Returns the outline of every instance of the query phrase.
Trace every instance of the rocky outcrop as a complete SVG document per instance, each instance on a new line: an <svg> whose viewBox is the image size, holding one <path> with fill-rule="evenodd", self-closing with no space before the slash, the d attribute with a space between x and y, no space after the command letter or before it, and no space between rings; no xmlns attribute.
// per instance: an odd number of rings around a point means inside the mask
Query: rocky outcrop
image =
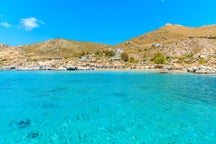
<svg viewBox="0 0 216 144"><path fill-rule="evenodd" d="M25 71L40 70L48 70L63 71L76 71L91 70L95 70L95 68L93 67L88 67L72 66L63 66L55 67L47 65L39 66L41 65L35 65L33 66L4 66L0 67L0 70L14 70Z"/></svg>
<svg viewBox="0 0 216 144"><path fill-rule="evenodd" d="M201 66L197 67L192 67L187 69L187 71L191 73L202 74L216 74L216 68L211 67L207 66Z"/></svg>

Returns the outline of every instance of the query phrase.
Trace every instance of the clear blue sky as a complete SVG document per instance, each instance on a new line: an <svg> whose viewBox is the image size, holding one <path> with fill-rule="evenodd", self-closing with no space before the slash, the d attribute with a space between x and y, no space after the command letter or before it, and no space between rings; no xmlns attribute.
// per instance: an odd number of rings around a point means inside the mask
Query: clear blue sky
<svg viewBox="0 0 216 144"><path fill-rule="evenodd" d="M109 44L113 45L158 28L168 23L178 24L195 27L203 25L216 24L216 0L1 0L0 9L0 43L12 45L18 45L39 42L58 37L74 40L96 42Z"/></svg>

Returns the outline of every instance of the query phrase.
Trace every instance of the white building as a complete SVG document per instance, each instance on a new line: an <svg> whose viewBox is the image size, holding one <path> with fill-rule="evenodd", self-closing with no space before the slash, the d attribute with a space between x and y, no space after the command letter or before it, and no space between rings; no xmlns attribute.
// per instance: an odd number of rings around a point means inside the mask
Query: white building
<svg viewBox="0 0 216 144"><path fill-rule="evenodd" d="M118 48L112 51L116 52L114 53L119 53L123 52L123 49L122 48Z"/></svg>

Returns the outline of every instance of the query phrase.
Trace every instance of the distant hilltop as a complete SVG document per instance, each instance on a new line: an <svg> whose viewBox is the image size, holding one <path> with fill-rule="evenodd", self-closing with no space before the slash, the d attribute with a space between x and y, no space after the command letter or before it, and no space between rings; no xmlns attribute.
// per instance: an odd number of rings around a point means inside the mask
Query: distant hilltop
<svg viewBox="0 0 216 144"><path fill-rule="evenodd" d="M124 67L140 67L150 65L167 65L177 67L184 67L206 65L215 67L216 59L216 25L203 26L194 28L169 23L164 26L151 32L141 35L114 46L109 46L109 45L86 42L80 42L58 38L39 43L19 46L8 46L0 43L0 66L17 66L40 65L51 65L54 67L63 65L79 65L83 66L88 65L92 65L100 67L115 67L119 68Z"/></svg>

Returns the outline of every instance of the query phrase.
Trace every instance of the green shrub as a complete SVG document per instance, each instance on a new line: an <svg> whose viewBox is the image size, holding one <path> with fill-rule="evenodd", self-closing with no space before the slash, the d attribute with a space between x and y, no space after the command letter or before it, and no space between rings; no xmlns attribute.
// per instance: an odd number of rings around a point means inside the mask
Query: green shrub
<svg viewBox="0 0 216 144"><path fill-rule="evenodd" d="M95 55L100 55L101 53L98 49L95 53Z"/></svg>
<svg viewBox="0 0 216 144"><path fill-rule="evenodd" d="M131 63L138 63L140 61L138 60L137 60L133 57L129 57L129 60L127 60Z"/></svg>
<svg viewBox="0 0 216 144"><path fill-rule="evenodd" d="M99 57L103 56L103 52L99 50L98 49L95 53L96 56L101 56Z"/></svg>
<svg viewBox="0 0 216 144"><path fill-rule="evenodd" d="M134 62L135 60L135 58L134 57L130 57L129 60L129 62Z"/></svg>
<svg viewBox="0 0 216 144"><path fill-rule="evenodd" d="M187 54L189 55L185 55L181 57L175 57L178 59L178 63L182 63L187 59L191 59L193 56L193 54Z"/></svg>
<svg viewBox="0 0 216 144"><path fill-rule="evenodd" d="M129 60L129 56L126 52L122 52L124 53L120 53L122 54L120 55L122 60L126 62L127 61Z"/></svg>
<svg viewBox="0 0 216 144"><path fill-rule="evenodd" d="M201 64L204 64L208 62L208 61L202 58L201 58L197 61Z"/></svg>
<svg viewBox="0 0 216 144"><path fill-rule="evenodd" d="M114 51L110 51L106 50L108 51L104 51L105 56L110 57L111 57L115 56L115 52Z"/></svg>
<svg viewBox="0 0 216 144"><path fill-rule="evenodd" d="M193 56L193 54L189 54L184 56L185 59L192 58Z"/></svg>
<svg viewBox="0 0 216 144"><path fill-rule="evenodd" d="M154 59L150 60L157 64L165 64L166 62L166 58L163 54L159 53L158 53L152 58Z"/></svg>
<svg viewBox="0 0 216 144"><path fill-rule="evenodd" d="M216 37L207 37L207 39L216 39Z"/></svg>
<svg viewBox="0 0 216 144"><path fill-rule="evenodd" d="M0 61L2 61L3 62L8 60L4 58L2 59L0 59Z"/></svg>
<svg viewBox="0 0 216 144"><path fill-rule="evenodd" d="M79 59L80 58L85 55L85 52L83 50L82 52L78 54Z"/></svg>

